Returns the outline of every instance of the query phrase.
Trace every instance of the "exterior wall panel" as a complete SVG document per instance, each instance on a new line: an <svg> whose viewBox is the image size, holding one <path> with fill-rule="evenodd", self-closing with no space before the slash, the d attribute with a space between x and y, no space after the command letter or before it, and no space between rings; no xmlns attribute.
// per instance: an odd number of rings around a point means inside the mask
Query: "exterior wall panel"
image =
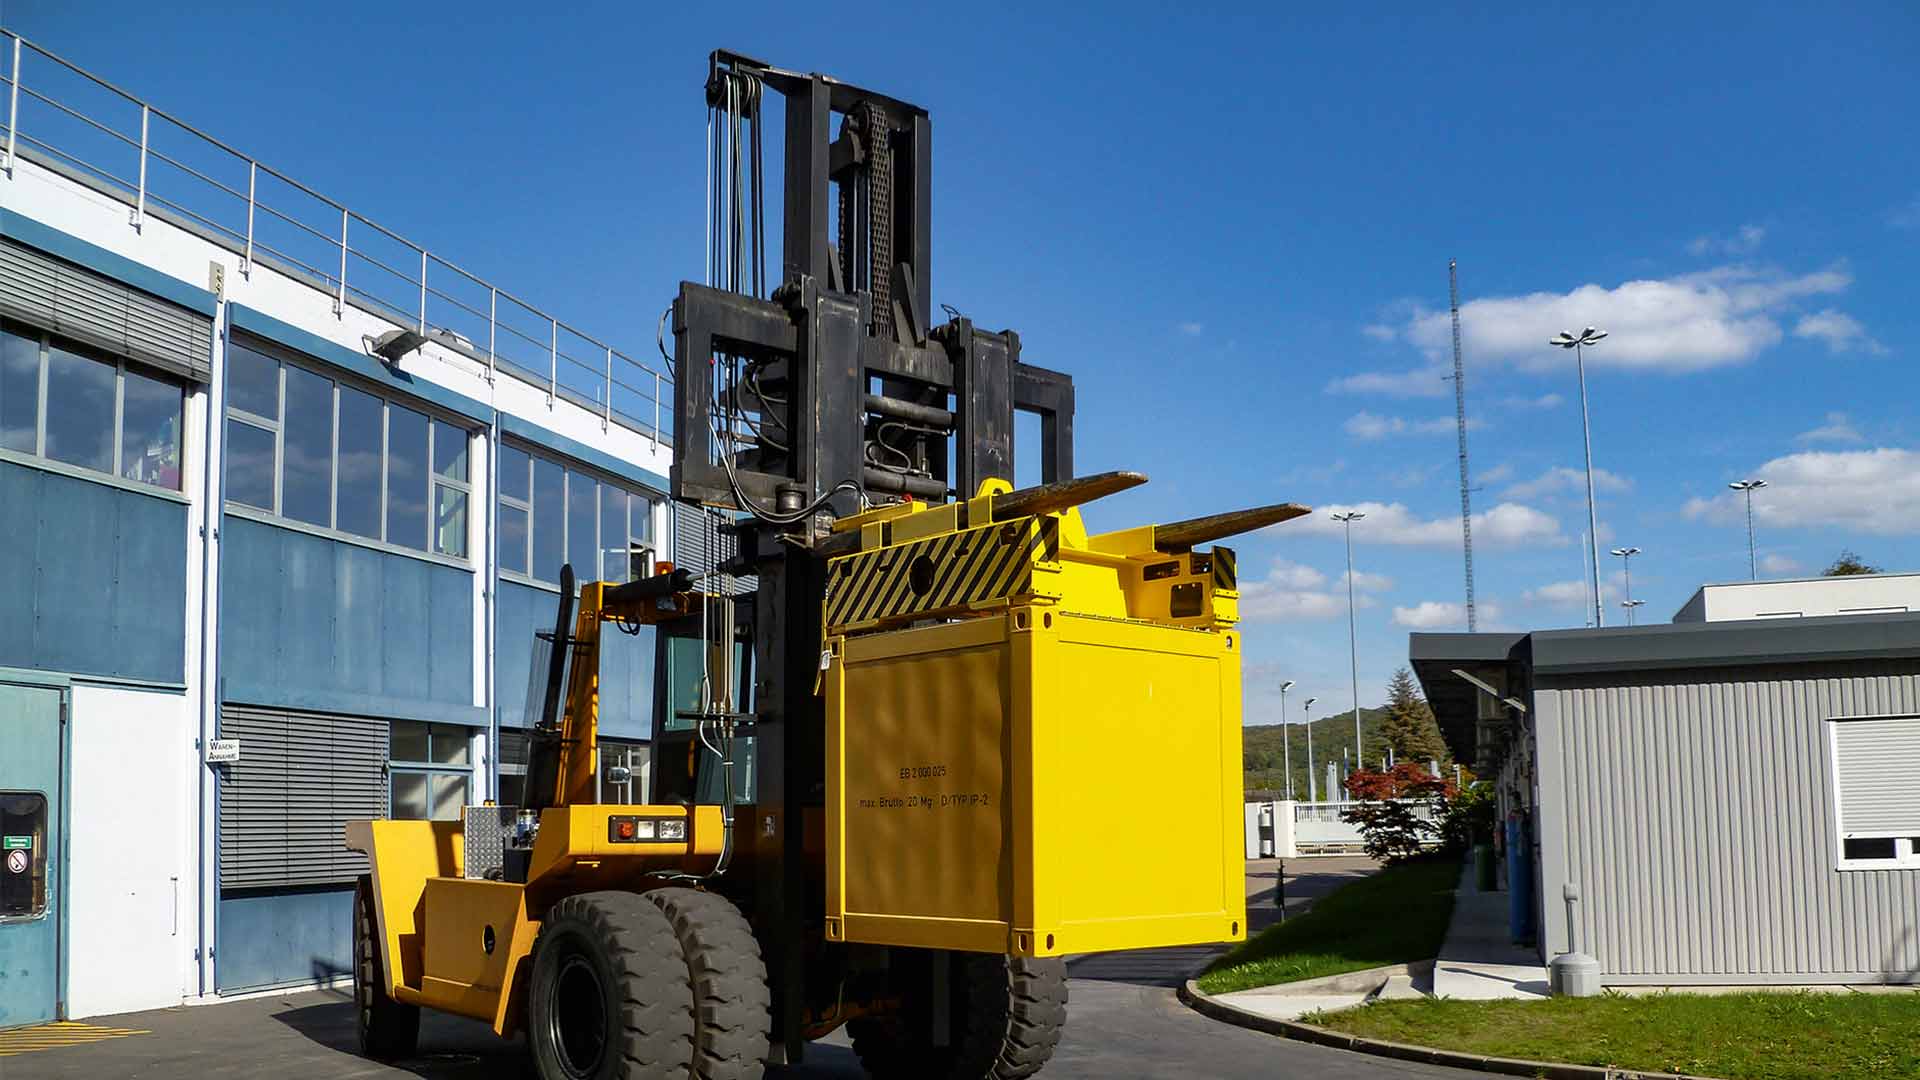
<svg viewBox="0 0 1920 1080"><path fill-rule="evenodd" d="M503 580L498 583L495 690L500 725L504 728L525 727L531 722L523 715L534 632L552 630L559 593ZM626 635L609 625L603 634L601 653L601 734L612 738L651 739L654 630L644 627L638 635Z"/></svg>
<svg viewBox="0 0 1920 1080"><path fill-rule="evenodd" d="M1839 850L1825 722L1828 717L1920 713L1920 666L1879 663L1798 666L1796 679L1757 669L1584 677L1535 693L1543 759L1544 926L1548 956L1568 949L1562 885L1574 881L1583 892L1576 919L1579 947L1597 957L1609 982L1682 983L1920 981L1920 870L1836 870Z"/></svg>

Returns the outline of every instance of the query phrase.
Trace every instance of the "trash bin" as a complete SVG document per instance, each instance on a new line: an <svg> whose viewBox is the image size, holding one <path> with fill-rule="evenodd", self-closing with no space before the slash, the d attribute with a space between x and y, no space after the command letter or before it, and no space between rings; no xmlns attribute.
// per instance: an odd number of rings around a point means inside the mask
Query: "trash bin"
<svg viewBox="0 0 1920 1080"><path fill-rule="evenodd" d="M1476 888L1482 892L1491 892L1498 890L1497 869L1493 847L1489 841L1474 845L1473 853Z"/></svg>

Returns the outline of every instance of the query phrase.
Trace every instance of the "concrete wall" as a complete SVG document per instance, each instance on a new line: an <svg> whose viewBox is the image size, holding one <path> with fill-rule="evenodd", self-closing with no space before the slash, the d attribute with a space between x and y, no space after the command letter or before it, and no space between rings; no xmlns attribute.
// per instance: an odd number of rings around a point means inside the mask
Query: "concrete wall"
<svg viewBox="0 0 1920 1080"><path fill-rule="evenodd" d="M1577 920L1578 946L1599 958L1606 983L1695 984L1920 982L1920 869L1837 871L1839 840L1825 720L1834 716L1910 715L1920 711L1920 659L1910 660L1556 677L1536 687L1543 941L1548 957L1568 949L1562 887L1576 882L1584 893Z"/></svg>
<svg viewBox="0 0 1920 1080"><path fill-rule="evenodd" d="M1694 622L1920 611L1920 574L1881 574L1789 580L1733 583L1703 586L1673 617L1673 622Z"/></svg>

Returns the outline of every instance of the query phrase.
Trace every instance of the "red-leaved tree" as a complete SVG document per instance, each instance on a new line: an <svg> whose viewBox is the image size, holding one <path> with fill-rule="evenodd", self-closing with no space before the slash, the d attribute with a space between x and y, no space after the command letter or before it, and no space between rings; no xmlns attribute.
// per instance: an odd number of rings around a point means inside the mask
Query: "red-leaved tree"
<svg viewBox="0 0 1920 1080"><path fill-rule="evenodd" d="M1447 801L1453 797L1454 785L1447 779L1433 776L1425 766L1402 763L1386 771L1359 769L1348 776L1348 791L1357 802L1341 813L1344 821L1359 826L1368 855L1390 865L1416 857L1441 836L1440 824Z"/></svg>

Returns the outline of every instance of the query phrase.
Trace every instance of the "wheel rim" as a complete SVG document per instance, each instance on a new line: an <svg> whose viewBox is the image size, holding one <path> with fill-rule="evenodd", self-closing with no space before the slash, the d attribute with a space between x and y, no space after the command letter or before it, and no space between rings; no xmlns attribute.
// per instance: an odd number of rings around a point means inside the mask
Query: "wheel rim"
<svg viewBox="0 0 1920 1080"><path fill-rule="evenodd" d="M560 1063L569 1077L587 1077L596 1071L604 1054L607 1042L607 1031L604 987L597 971L585 956L575 953L563 958L555 980L548 1027Z"/></svg>

